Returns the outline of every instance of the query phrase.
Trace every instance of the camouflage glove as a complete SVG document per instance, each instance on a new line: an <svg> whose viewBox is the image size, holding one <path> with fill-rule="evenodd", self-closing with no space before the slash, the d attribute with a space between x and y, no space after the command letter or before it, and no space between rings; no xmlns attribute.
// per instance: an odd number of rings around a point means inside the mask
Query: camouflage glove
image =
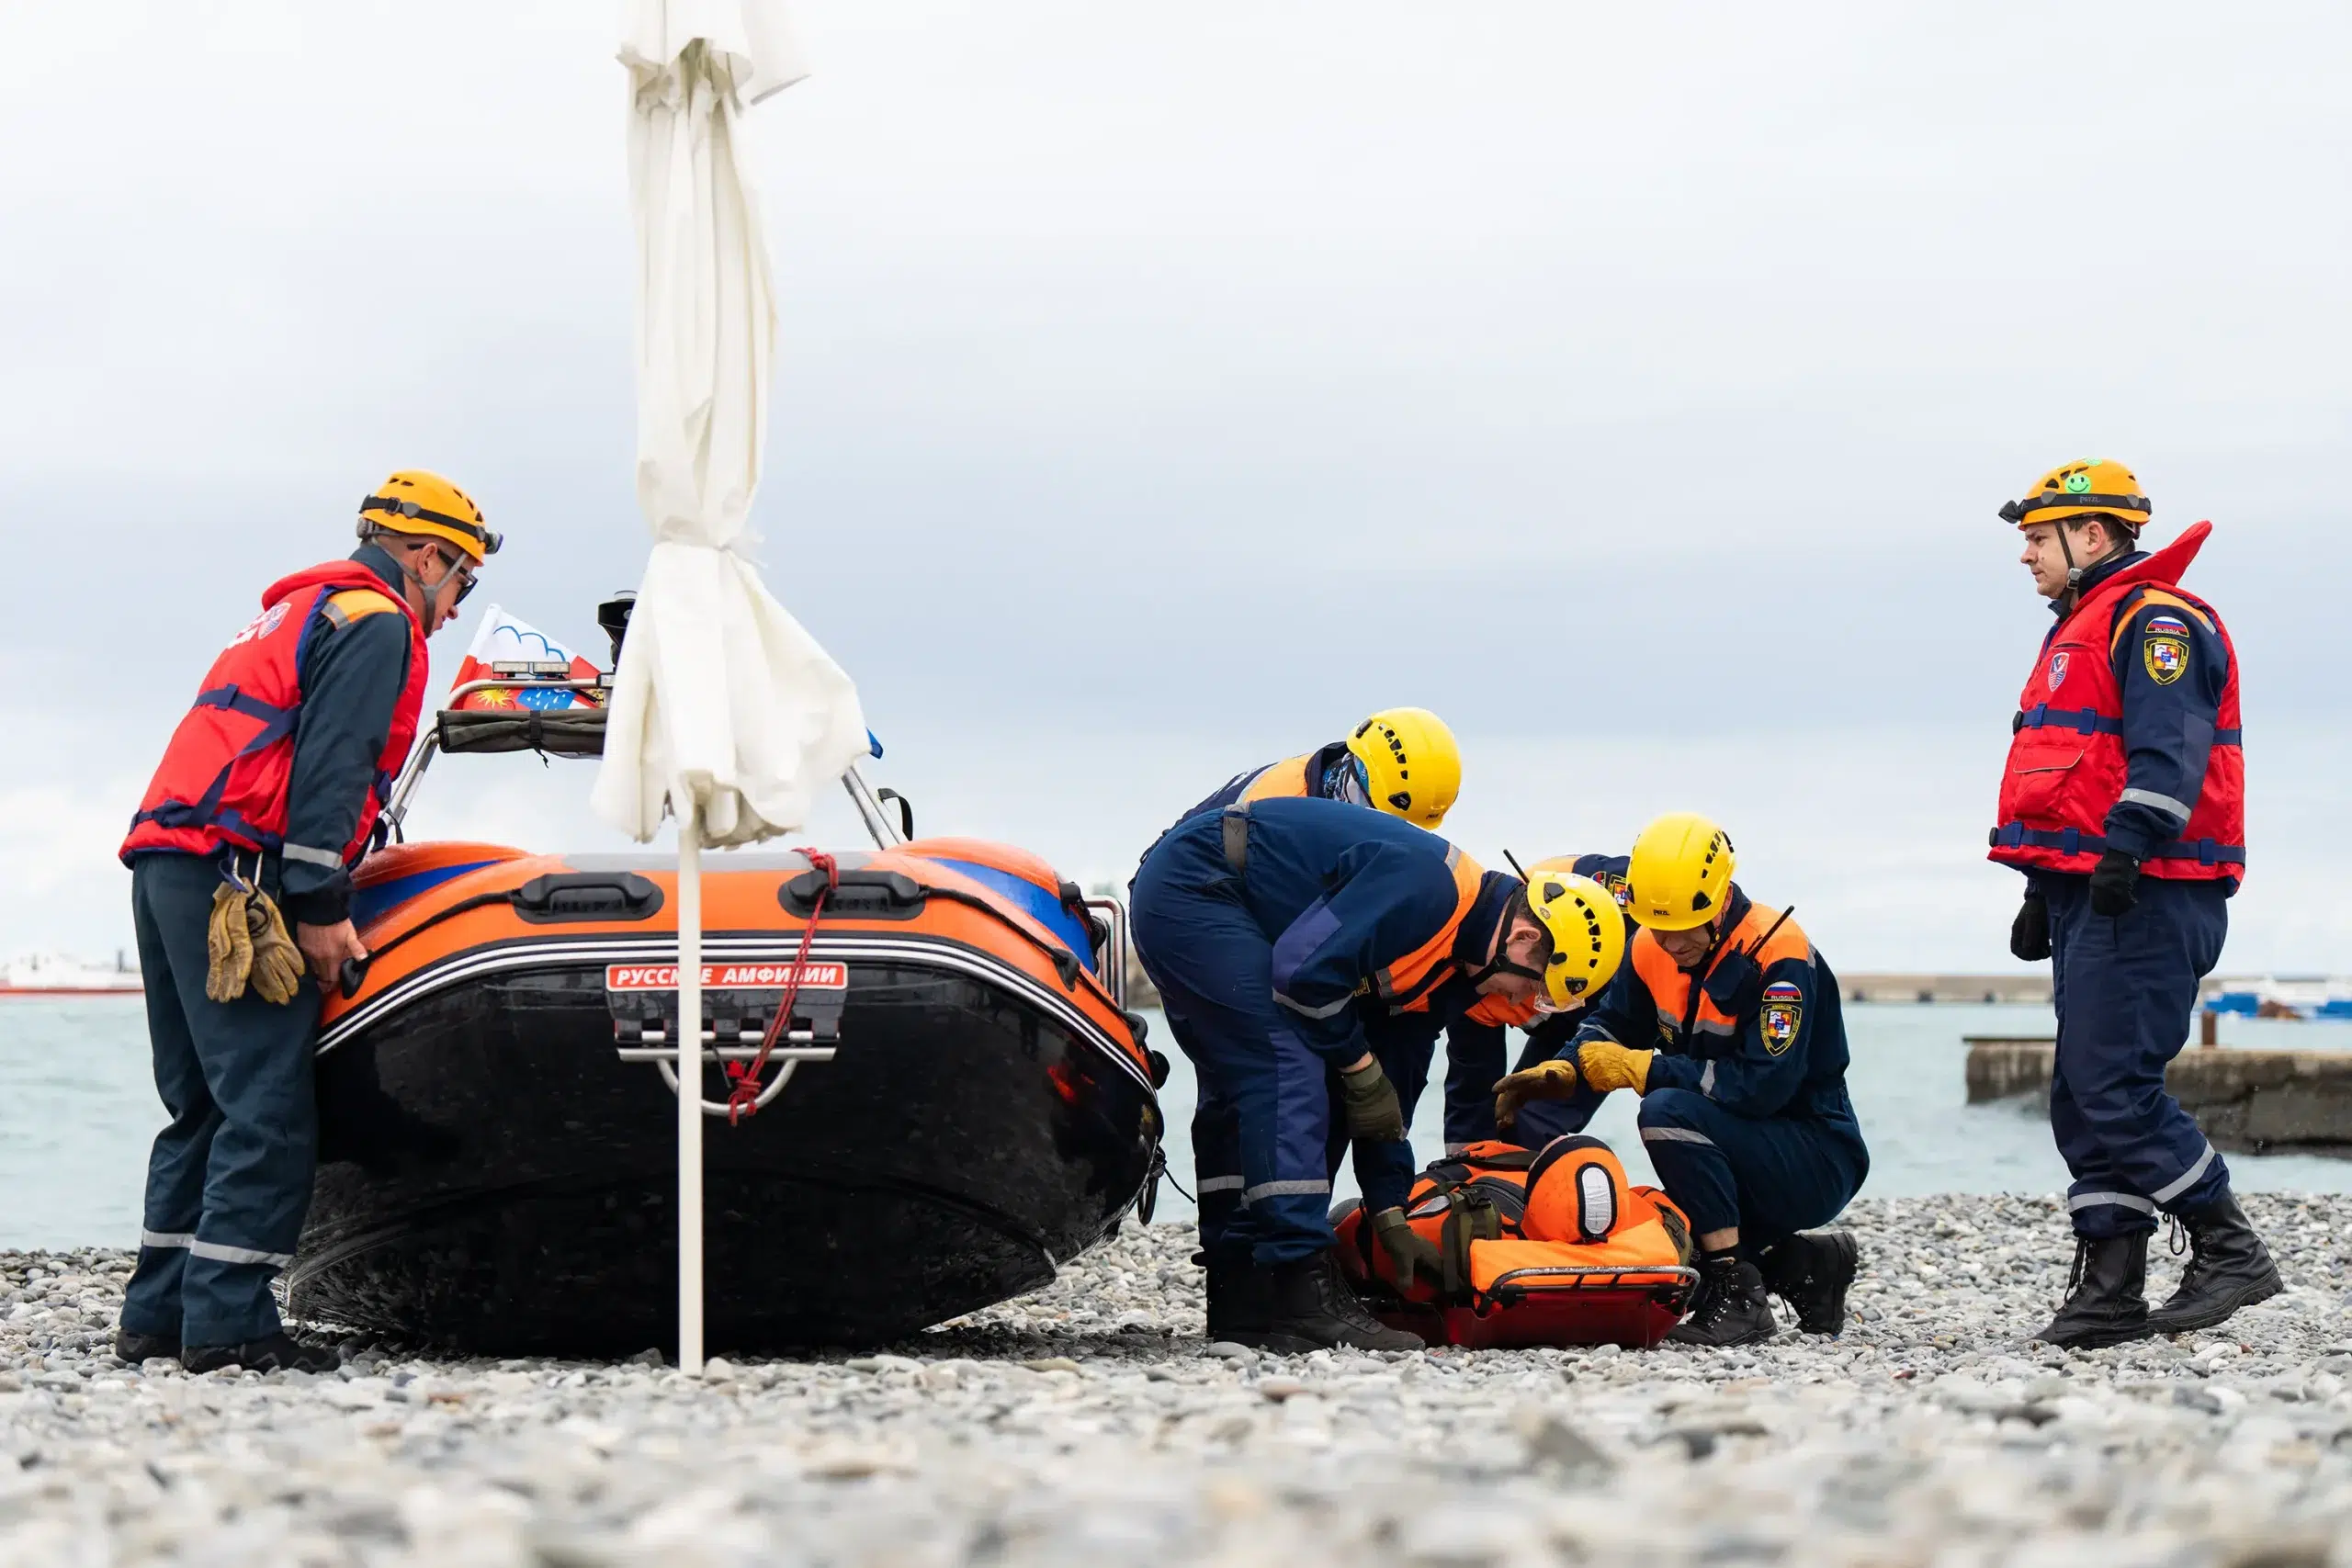
<svg viewBox="0 0 2352 1568"><path fill-rule="evenodd" d="M294 1000L306 970L302 955L289 935L276 904L257 888L247 897L244 919L250 936L252 990L271 1005L285 1005Z"/></svg>
<svg viewBox="0 0 2352 1568"><path fill-rule="evenodd" d="M225 883L216 891L208 926L208 971L205 994L217 1003L233 1002L245 993L254 965L254 950L246 915L246 892L242 888Z"/></svg>
<svg viewBox="0 0 2352 1568"><path fill-rule="evenodd" d="M1381 1211L1372 1218L1376 1237L1394 1265L1396 1283L1401 1291L1410 1291L1417 1274L1424 1275L1433 1287L1442 1288L1444 1274L1442 1256L1436 1246L1413 1229L1402 1207L1392 1207Z"/></svg>
<svg viewBox="0 0 2352 1568"><path fill-rule="evenodd" d="M1555 1057L1503 1077L1492 1087L1497 1096L1495 1112L1497 1122L1506 1127L1514 1123L1519 1110L1531 1100L1564 1100L1573 1097L1579 1086L1577 1064L1570 1057Z"/></svg>
<svg viewBox="0 0 2352 1568"><path fill-rule="evenodd" d="M1631 1050L1613 1041L1598 1039L1586 1042L1577 1050L1577 1060L1585 1080L1596 1091L1604 1094L1619 1089L1631 1089L1638 1095L1645 1092L1646 1078L1654 1053L1648 1050Z"/></svg>
<svg viewBox="0 0 2352 1568"><path fill-rule="evenodd" d="M1408 1136L1400 1103L1395 1089L1375 1059L1358 1068L1341 1070L1340 1079L1347 1129L1351 1140L1378 1143L1402 1141Z"/></svg>

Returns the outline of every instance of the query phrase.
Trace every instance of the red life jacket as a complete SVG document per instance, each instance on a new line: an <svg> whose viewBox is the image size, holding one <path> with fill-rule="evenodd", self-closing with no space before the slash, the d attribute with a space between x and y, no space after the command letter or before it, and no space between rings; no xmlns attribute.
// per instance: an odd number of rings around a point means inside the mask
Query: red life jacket
<svg viewBox="0 0 2352 1568"><path fill-rule="evenodd" d="M2123 610L2134 593L2201 620L2220 637L2230 660L2210 758L2199 797L2179 839L2156 844L2142 867L2143 874L2174 879L2240 878L2245 863L2244 770L2237 657L2226 628L2211 607L2174 585L2210 533L2210 525L2199 521L2163 550L2100 582L2051 633L2020 696L1988 858L2006 864L2073 873L2090 873L2106 849L2105 819L2128 785L2120 686L2112 665L2116 641L2129 624Z"/></svg>
<svg viewBox="0 0 2352 1568"><path fill-rule="evenodd" d="M340 852L346 864L364 854L379 814L414 739L429 670L424 630L413 610L370 569L356 561L337 559L281 579L263 593L263 612L243 629L213 663L192 706L175 729L119 853L127 865L137 852L160 850L208 855L226 847L275 853L283 847L295 738L302 708L299 656L312 618L339 590L370 590L400 607L410 626L408 673L354 836Z"/></svg>

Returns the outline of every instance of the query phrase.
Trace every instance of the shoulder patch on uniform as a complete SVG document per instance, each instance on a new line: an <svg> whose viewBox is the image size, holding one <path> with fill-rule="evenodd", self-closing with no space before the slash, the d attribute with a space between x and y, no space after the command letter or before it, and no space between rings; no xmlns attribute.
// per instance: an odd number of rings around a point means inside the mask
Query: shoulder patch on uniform
<svg viewBox="0 0 2352 1568"><path fill-rule="evenodd" d="M337 592L326 600L322 612L338 626L346 626L370 615L385 613L397 613L399 605L386 594L375 590L362 588Z"/></svg>
<svg viewBox="0 0 2352 1568"><path fill-rule="evenodd" d="M2187 672L2190 659L2190 647L2186 625L2170 616L2158 616L2149 621L2143 645L2143 662L2149 678L2158 685L2169 685L2177 682ZM2166 626L2177 628L2174 630L2159 629Z"/></svg>
<svg viewBox="0 0 2352 1568"><path fill-rule="evenodd" d="M1759 1032L1768 1055L1776 1056L1786 1051L1793 1042L1801 1027L1803 1006L1803 989L1791 982L1775 982L1765 988L1758 1018Z"/></svg>
<svg viewBox="0 0 2352 1568"><path fill-rule="evenodd" d="M2052 653L2048 658L2046 690L2054 694L2064 682L2069 667L2070 656L2069 650L2062 649Z"/></svg>

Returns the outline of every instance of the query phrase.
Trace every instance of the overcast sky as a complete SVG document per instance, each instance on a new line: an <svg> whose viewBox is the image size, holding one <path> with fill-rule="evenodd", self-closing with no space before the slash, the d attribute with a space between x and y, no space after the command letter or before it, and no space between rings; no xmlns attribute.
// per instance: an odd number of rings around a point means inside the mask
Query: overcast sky
<svg viewBox="0 0 2352 1568"><path fill-rule="evenodd" d="M1420 702L1454 721L1471 761L1458 836L1479 856L1619 844L1656 809L1709 809L1732 827L1758 897L1792 901L1840 966L2001 966L2015 879L1980 860L2011 707L2044 621L1995 508L2062 460L2115 455L2155 497L2157 540L2205 515L2217 533L2188 581L2228 615L2244 655L2255 863L2224 967L2352 968L2343 677L2352 348L2343 6L2038 6L1135 5L808 0L796 8L815 73L752 115L783 315L772 464L760 505L770 582L852 672L925 822L1028 841L1079 874L1120 875L1167 818L1237 768L1324 741L1374 705ZM174 719L266 581L347 546L356 500L394 466L437 467L471 490L512 541L482 597L587 645L595 598L636 579L646 543L630 492L629 234L611 7L587 4L31 4L9 17L20 70L0 105L0 481L14 587L1 628L0 951L126 942L128 881L109 855ZM585 843L585 777L520 760L446 769L419 825Z"/></svg>

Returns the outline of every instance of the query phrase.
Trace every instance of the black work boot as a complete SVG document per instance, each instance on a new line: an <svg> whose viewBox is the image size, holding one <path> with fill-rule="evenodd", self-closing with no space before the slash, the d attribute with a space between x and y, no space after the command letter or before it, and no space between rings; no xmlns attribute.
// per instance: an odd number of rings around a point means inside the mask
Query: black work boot
<svg viewBox="0 0 2352 1568"><path fill-rule="evenodd" d="M1193 1258L1205 1269L1206 1338L1211 1341L1239 1341L1244 1335L1263 1331L1271 1311L1266 1275L1252 1268L1246 1254L1237 1256L1209 1253L1204 1250Z"/></svg>
<svg viewBox="0 0 2352 1568"><path fill-rule="evenodd" d="M2278 1295L2284 1287L2269 1253L2230 1193L2198 1208L2181 1210L2174 1216L2189 1233L2191 1254L2177 1290L2166 1303L2147 1314L2147 1327L2153 1334L2174 1334L2215 1326L2239 1309Z"/></svg>
<svg viewBox="0 0 2352 1568"><path fill-rule="evenodd" d="M297 1371L317 1374L335 1372L343 1364L339 1351L332 1348L303 1345L281 1331L262 1339L240 1344L184 1348L181 1358L184 1370L194 1375L233 1366L258 1372Z"/></svg>
<svg viewBox="0 0 2352 1568"><path fill-rule="evenodd" d="M2129 1235L2100 1238L2078 1237L2075 1258L2069 1277L2068 1296L2052 1322L2035 1337L2040 1341L2068 1348L2097 1348L2146 1337L2150 1332L2144 1290L2148 1232L2138 1232Z"/></svg>
<svg viewBox="0 0 2352 1568"><path fill-rule="evenodd" d="M1372 1314L1345 1279L1333 1251L1328 1248L1306 1258L1280 1264L1261 1272L1267 1292L1268 1315L1261 1326L1235 1336L1238 1342L1278 1352L1295 1353L1337 1347L1376 1351L1404 1351L1423 1349L1424 1340L1412 1333L1388 1328Z"/></svg>
<svg viewBox="0 0 2352 1568"><path fill-rule="evenodd" d="M1768 1290L1781 1297L1797 1314L1799 1329L1807 1334L1835 1336L1843 1331L1847 1294L1859 1269L1859 1246L1851 1232L1838 1230L1792 1235L1763 1256L1759 1269Z"/></svg>
<svg viewBox="0 0 2352 1568"><path fill-rule="evenodd" d="M1706 1256L1697 1300L1689 1316L1667 1335L1668 1341L1690 1345L1724 1348L1764 1342L1775 1337L1779 1328L1766 1297L1763 1277L1756 1265L1731 1254Z"/></svg>
<svg viewBox="0 0 2352 1568"><path fill-rule="evenodd" d="M178 1335L155 1335L140 1333L119 1326L113 1352L119 1360L135 1365L151 1359L162 1358L177 1359L182 1352Z"/></svg>

